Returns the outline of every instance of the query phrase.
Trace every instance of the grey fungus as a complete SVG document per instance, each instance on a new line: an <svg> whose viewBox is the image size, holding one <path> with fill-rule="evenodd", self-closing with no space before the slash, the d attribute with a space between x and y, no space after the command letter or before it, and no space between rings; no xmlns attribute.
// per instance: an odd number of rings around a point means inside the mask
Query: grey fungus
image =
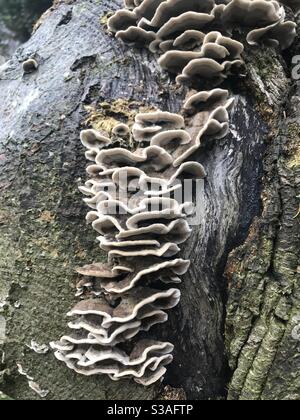
<svg viewBox="0 0 300 420"><path fill-rule="evenodd" d="M250 45L258 45L260 41L265 41L268 45L278 47L285 49L289 47L293 42L295 38L297 25L293 22L289 21L284 22L280 21L266 27L254 30L249 33L247 37L247 40Z"/></svg>
<svg viewBox="0 0 300 420"><path fill-rule="evenodd" d="M124 31L130 27L136 25L138 19L135 13L129 10L124 9L118 11L109 19L108 24L108 29L112 32Z"/></svg>
<svg viewBox="0 0 300 420"><path fill-rule="evenodd" d="M130 136L130 130L129 126L123 123L120 123L113 128L112 133L113 135L121 137L125 137L126 138L129 134Z"/></svg>
<svg viewBox="0 0 300 420"><path fill-rule="evenodd" d="M190 261L180 258L180 246L186 242L192 231L188 220L194 211L193 202L178 200L185 190L185 181L206 179L207 174L197 155L199 149L226 136L229 130L229 116L235 101L228 90L218 87L227 77L244 75L243 44L234 38L234 29L238 26L251 46L263 42L279 48L288 48L295 38L296 24L287 20L284 5L298 11L300 0L284 0L280 3L270 0L125 0L125 8L115 13L108 21L108 29L126 44L146 47L155 54L162 69L175 76L176 82L190 87L180 113L172 113L160 110L137 114L132 126L122 123L116 124L110 135L92 129L81 131L81 141L86 150L88 180L79 188L84 196L84 201L90 209L85 219L97 233L99 248L107 254L107 262L89 264L76 270L81 277L76 287L76 295L82 299L68 314L70 332L51 344L57 358L77 373L87 376L105 374L115 381L126 377L146 387L164 378L166 366L172 363L174 346L170 343L140 338L146 336L152 327L168 320L168 311L180 302L180 292L177 288L190 265ZM115 146L120 138L136 146L134 150Z"/></svg>
<svg viewBox="0 0 300 420"><path fill-rule="evenodd" d="M190 155L197 147L187 125L191 118L213 120L215 112L223 106L225 117L228 98L224 91L216 90L210 94L194 95L189 98L186 106L187 116L160 111L138 114L131 129L123 123L113 128L112 136L123 133L132 137L138 146L135 152L114 146L110 138L93 130L86 130L81 133L81 141L89 151L94 153L94 164L88 166L90 178L79 190L87 197L83 200L92 209L87 216L87 220L99 235L98 239L100 248L108 254L107 263L94 263L76 270L83 277L77 284L77 296L85 298L67 314L73 319L68 323L71 333L62 337L60 341L52 344L56 357L76 372L84 375L107 374L114 380L130 377L140 384L149 385L164 377L167 365L171 363L173 346L168 343L160 343L137 341L141 331L148 332L153 326L168 321L167 311L179 304L180 291L169 286L180 284L182 275L187 272L190 262L179 257L180 246L190 237L191 230L187 219L194 209L191 202L180 203L169 195L183 187L181 178L203 179L206 175L205 169L198 161L181 161L181 155ZM133 351L138 360L134 369L131 365L132 354L122 353L123 342L136 342ZM165 287L153 288L153 279ZM211 111L203 110L202 103L208 103ZM156 350L153 356L153 345ZM112 192L117 192L116 198Z"/></svg>
<svg viewBox="0 0 300 420"><path fill-rule="evenodd" d="M192 94L189 97L184 104L183 108L186 114L190 115L194 115L198 112L205 111L216 108L218 106L225 106L227 109L234 101L234 99L228 99L229 94L227 90L221 89L215 89L210 91L204 91Z"/></svg>
<svg viewBox="0 0 300 420"><path fill-rule="evenodd" d="M33 58L30 58L26 60L22 63L22 66L24 74L27 74L32 73L38 69L39 65L37 61Z"/></svg>
<svg viewBox="0 0 300 420"><path fill-rule="evenodd" d="M178 36L173 42L172 40L170 45L178 50L184 50L182 51L192 50L201 46L204 40L205 35L203 32L195 30L189 29L191 30L186 30L183 34Z"/></svg>
<svg viewBox="0 0 300 420"><path fill-rule="evenodd" d="M155 39L155 33L150 31L147 31L139 27L132 26L127 29L128 30L118 31L117 36L117 37L125 43L130 44L132 44L136 46L141 46L150 45Z"/></svg>
<svg viewBox="0 0 300 420"><path fill-rule="evenodd" d="M243 45L239 42L223 36L220 32L210 32L209 34L203 37L201 46L198 50L190 51L172 50L165 53L158 61L161 67L169 72L177 74L183 72L188 72L187 68L190 62L194 60L198 60L198 62L205 62L204 58L211 61L211 67L220 68L218 62L234 60L232 63L237 62L243 65L241 55L244 49Z"/></svg>
<svg viewBox="0 0 300 420"><path fill-rule="evenodd" d="M83 130L80 137L82 145L88 149L85 155L86 155L87 160L89 160L94 161L97 154L105 145L109 144L111 140L108 138L100 134L100 133L93 129L88 129L90 130Z"/></svg>
<svg viewBox="0 0 300 420"><path fill-rule="evenodd" d="M236 24L248 27L259 27L277 22L279 20L285 17L284 9L277 1L269 0L232 0L229 4L223 7L223 21L228 24Z"/></svg>
<svg viewBox="0 0 300 420"><path fill-rule="evenodd" d="M165 366L172 362L172 357L170 354L173 350L174 346L169 343L156 342L149 340L142 340L134 347L129 355L119 348L109 348L98 346L97 348L80 345L76 346L78 339L67 336L56 346L61 349L56 351L56 357L60 360L65 362L67 366L76 372L88 376L98 374L107 374L113 380L117 381L123 378L128 378L133 377L137 383L148 386L162 378L166 371Z"/></svg>
<svg viewBox="0 0 300 420"><path fill-rule="evenodd" d="M177 114L174 114L167 112L156 111L156 112L139 114L136 116L134 125L132 130L133 136L137 142L148 142L151 140L152 136L166 130L175 129L179 129L184 127L184 121L183 117Z"/></svg>
<svg viewBox="0 0 300 420"><path fill-rule="evenodd" d="M183 33L187 30L191 30L204 31L206 26L207 26L214 20L214 16L209 14L193 12L187 12L180 15L172 18L168 21L158 30L157 35L156 43L161 44L159 43L167 39L176 39L178 34Z"/></svg>
<svg viewBox="0 0 300 420"><path fill-rule="evenodd" d="M102 135L97 131L93 129L88 129L90 130L83 130L81 133L80 138L83 145L84 146L89 149L95 149L99 150L105 146L106 145L110 143L110 139L107 137Z"/></svg>
<svg viewBox="0 0 300 420"><path fill-rule="evenodd" d="M199 2L198 0L185 0L184 2L181 0L168 0L161 3L156 10L154 15L151 21L151 26L156 27L161 27L168 22L174 17L176 17L188 12L209 13L213 9L214 5L214 1L212 0L203 1Z"/></svg>
<svg viewBox="0 0 300 420"><path fill-rule="evenodd" d="M210 81L215 86L221 83L229 74L241 74L243 45L232 38L232 30L239 25L246 33L246 39L251 46L262 42L285 49L291 45L296 35L296 23L285 20L286 14L284 7L275 0L238 0L218 1L208 0L200 2L196 0L174 0L156 1L144 0L137 7L134 2L130 2L130 10L124 9L116 13L109 21L108 28L126 43L135 43L149 48L151 52L161 55L159 62L163 69L176 75L178 84L186 84L190 86L198 86L200 80L210 75ZM300 9L299 0L283 0L282 3L296 10Z"/></svg>
<svg viewBox="0 0 300 420"><path fill-rule="evenodd" d="M149 147L132 152L126 149L118 148L100 151L97 155L95 160L97 165L105 172L108 171L113 171L118 168L126 166L143 164L147 162L151 162L151 166L157 171L161 170L165 167L172 162L172 158L170 154L163 149L157 146L149 146Z"/></svg>

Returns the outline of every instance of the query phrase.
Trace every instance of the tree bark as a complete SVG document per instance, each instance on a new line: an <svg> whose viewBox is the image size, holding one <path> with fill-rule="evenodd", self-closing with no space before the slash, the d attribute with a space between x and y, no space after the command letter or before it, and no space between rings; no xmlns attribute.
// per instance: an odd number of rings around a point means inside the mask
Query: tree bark
<svg viewBox="0 0 300 420"><path fill-rule="evenodd" d="M0 268L1 274L0 297L3 308L0 317L0 338L2 357L0 390L14 399L160 399L162 389L158 386L144 388L131 382L115 383L104 377L81 377L62 366L44 346L66 332L66 314L74 303L75 267L104 259L95 241L95 235L85 222L86 209L77 188L85 179L86 158L78 137L82 127L109 128L118 121L131 122L137 112L155 107L177 113L187 92L178 88L159 68L154 57L145 51L124 46L106 32L107 13L120 8L122 0L60 0L40 21L30 41L18 50L10 62L0 69L0 190ZM264 398L299 397L294 371L297 361L297 342L291 338L292 319L299 310L299 289L296 284L297 254L299 235L296 215L298 208L299 157L294 165L294 149L299 154L299 141L295 107L300 104L292 95L292 87L286 75L286 63L273 49L259 48L246 51L248 78L231 82L228 86L236 97L230 133L226 138L200 150L197 156L208 172L203 199L205 217L202 224L196 227L182 254L193 262L181 286L183 296L180 306L170 314L170 322L149 332L154 337L175 343L175 360L169 369L165 384L184 389L189 399L225 399L227 385L231 378L229 398ZM39 63L38 72L23 75L22 62L33 55ZM226 311L227 358L224 342ZM290 112L287 120L281 115L284 109ZM227 311L227 278L230 286ZM226 269L228 254L234 250Z"/></svg>
<svg viewBox="0 0 300 420"><path fill-rule="evenodd" d="M247 241L230 255L226 271L229 284L229 300L227 306L226 336L229 361L233 374L229 391L229 399L252 400L300 400L300 342L299 327L300 323L299 266L300 233L299 224L300 208L299 204L300 172L300 83L286 79L286 75L281 68L274 66L262 85L268 93L270 82L277 87L286 86L280 101L274 97L270 102L270 132L264 164L264 171L262 197L262 213L253 221ZM288 58L299 51L299 36Z"/></svg>

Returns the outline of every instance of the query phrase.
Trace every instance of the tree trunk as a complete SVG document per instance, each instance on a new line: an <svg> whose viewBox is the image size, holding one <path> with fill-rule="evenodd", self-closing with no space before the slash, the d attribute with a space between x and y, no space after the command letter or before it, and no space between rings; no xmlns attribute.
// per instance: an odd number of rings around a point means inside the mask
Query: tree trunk
<svg viewBox="0 0 300 420"><path fill-rule="evenodd" d="M271 83L277 90L285 86L282 94L272 98L269 103L270 129L264 165L262 200L262 212L252 223L247 241L230 255L226 272L229 285L229 300L227 306L226 336L229 361L233 374L229 391L229 400L299 400L300 394L300 340L299 327L300 323L299 266L300 233L299 224L300 208L299 204L300 190L300 83L288 80L282 68L273 65L268 68L270 73L261 85L269 94ZM299 50L300 42L298 37L290 56Z"/></svg>
<svg viewBox="0 0 300 420"><path fill-rule="evenodd" d="M3 308L0 314L0 339L2 355L0 390L14 399L161 399L161 386L144 388L131 382L113 382L102 376L88 378L75 374L59 363L47 349L48 343L61 337L66 331L66 314L74 303L75 267L103 259L92 231L85 223L86 209L77 188L86 179L84 150L79 140L80 129L84 127L109 128L117 122L131 122L137 112L155 107L177 113L187 92L178 88L159 68L154 57L148 52L124 46L106 32L107 13L120 8L122 0L61 0L41 19L31 40L17 51L11 61L0 69L0 191L0 267L1 273L0 300ZM201 226L196 226L181 255L192 260L192 267L183 280L182 289L183 296L180 306L170 314L170 321L162 327L156 327L151 334L156 338L168 340L175 344L175 362L170 366L164 384L183 388L188 398L203 399L225 398L227 386L232 377L229 398L278 399L299 397L299 375L297 384L297 355L299 360L299 344L292 333L299 308L299 288L296 283L299 242L297 213L299 205L299 134L296 116L299 101L286 74L287 65L273 49L257 48L246 51L248 78L228 85L238 99L232 115L230 134L223 140L199 151L198 158L208 172L203 201L206 216ZM37 72L23 75L22 61L34 56L40 65ZM224 341L226 311L227 358ZM227 279L229 279L229 301L227 305ZM233 251L226 269L228 254ZM284 119L283 110L288 113L288 119Z"/></svg>

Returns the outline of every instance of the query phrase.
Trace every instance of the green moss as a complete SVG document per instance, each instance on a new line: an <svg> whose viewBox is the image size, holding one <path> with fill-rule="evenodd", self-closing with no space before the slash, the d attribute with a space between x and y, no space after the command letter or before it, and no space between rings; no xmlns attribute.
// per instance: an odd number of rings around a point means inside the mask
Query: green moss
<svg viewBox="0 0 300 420"><path fill-rule="evenodd" d="M109 12L105 12L100 18L100 24L106 27L107 27L107 25L109 18L115 13L111 11L107 11Z"/></svg>
<svg viewBox="0 0 300 420"><path fill-rule="evenodd" d="M149 112L153 111L156 108L152 107L146 107L141 103L134 101L130 101L123 99L119 99L110 103L104 102L99 103L95 106L86 106L85 108L89 115L87 119L84 124L87 127L91 127L97 130L101 130L105 131L109 135L110 135L114 127L121 122L125 123L132 127L135 117L138 113Z"/></svg>

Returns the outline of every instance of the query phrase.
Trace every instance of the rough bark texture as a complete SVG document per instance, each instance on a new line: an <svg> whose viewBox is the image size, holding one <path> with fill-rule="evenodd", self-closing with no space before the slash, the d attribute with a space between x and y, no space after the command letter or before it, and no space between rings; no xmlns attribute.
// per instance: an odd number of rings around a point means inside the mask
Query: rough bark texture
<svg viewBox="0 0 300 420"><path fill-rule="evenodd" d="M178 89L159 69L153 57L146 52L123 46L105 32L106 13L119 8L122 0L70 0L56 2L55 7L39 22L37 30L31 39L0 72L0 190L0 270L1 274L0 297L4 307L0 316L0 339L3 356L0 379L0 389L15 399L144 399L158 398L162 389L158 387L144 388L129 382L114 383L104 377L87 378L74 374L55 360L51 352L38 354L30 348L32 342L46 344L62 335L66 330L66 313L74 303L75 266L103 258L95 241L95 234L85 223L86 210L76 187L86 178L84 151L78 139L81 126L110 128L116 121L131 121L139 110L155 107L178 112L187 92ZM246 241L250 224L261 212L261 186L264 153L267 147L263 196L264 214L252 227L250 238L231 258L227 271L230 278L230 298L227 323L227 340L231 370L235 371L230 389L230 397L279 398L288 390L279 383L285 378L291 385L289 396L295 396L293 372L285 363L290 363L285 356L286 352L294 356L297 343L290 338L293 314L297 313L295 275L297 243L295 216L297 212L296 169L290 166L294 159L288 132L293 127L293 145L297 143L297 122L282 119L282 100L286 99L290 87L282 61L273 50L259 49L246 53L250 75L243 81L233 81L229 87L237 97L237 104L233 113L230 135L210 147L204 146L197 156L208 172L203 199L205 217L201 226L197 226L183 253L192 260L192 268L182 281L183 298L179 308L171 313L169 323L153 330L152 336L168 339L176 345L175 360L169 369L165 383L185 389L188 398L213 399L225 397L230 374L224 343L225 308L227 297L227 284L224 272L229 252ZM23 76L21 62L33 54L40 64L38 72ZM268 136L267 121L280 130ZM259 366L255 386L251 385L255 363ZM263 357L257 357L257 345ZM261 249L257 262L257 246Z"/></svg>
<svg viewBox="0 0 300 420"><path fill-rule="evenodd" d="M251 227L249 236L245 244L233 252L229 259L227 270L227 275L229 282L229 301L227 307L227 347L233 376L229 390L229 399L252 400L300 400L300 338L299 334L300 314L299 260L300 238L299 220L300 212L299 202L300 194L300 83L287 80L284 71L274 63L271 69L265 69L270 72L260 85L270 93L270 83L277 88L285 87L284 96L269 98L270 112L270 132L264 164L263 190L262 194L263 208L261 216L255 219ZM300 45L298 40L292 52L297 54Z"/></svg>

